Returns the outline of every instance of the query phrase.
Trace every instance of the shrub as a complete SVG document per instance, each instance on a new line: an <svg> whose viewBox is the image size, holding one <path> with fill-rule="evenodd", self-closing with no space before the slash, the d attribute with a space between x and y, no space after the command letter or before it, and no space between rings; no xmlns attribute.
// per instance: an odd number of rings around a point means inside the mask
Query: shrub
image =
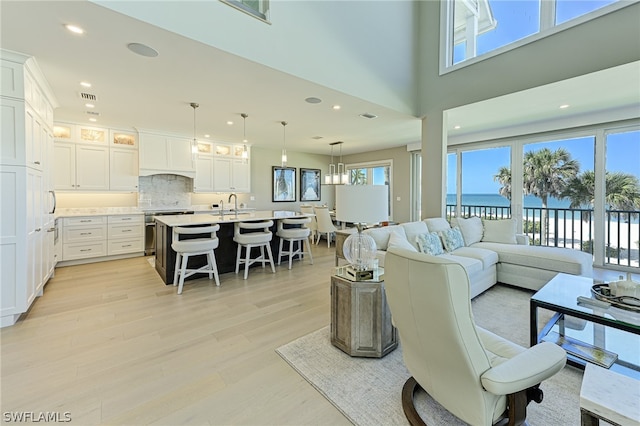
<svg viewBox="0 0 640 426"><path fill-rule="evenodd" d="M607 248L606 246L606 257L613 257L617 258L620 254L620 248L608 246ZM582 244L582 251L593 254L593 240L589 240L587 241L583 241Z"/></svg>
<svg viewBox="0 0 640 426"><path fill-rule="evenodd" d="M541 230L541 225L539 221L538 222L534 222L527 220L525 220L523 228L524 228L524 233L529 234L529 233L533 233L540 234Z"/></svg>

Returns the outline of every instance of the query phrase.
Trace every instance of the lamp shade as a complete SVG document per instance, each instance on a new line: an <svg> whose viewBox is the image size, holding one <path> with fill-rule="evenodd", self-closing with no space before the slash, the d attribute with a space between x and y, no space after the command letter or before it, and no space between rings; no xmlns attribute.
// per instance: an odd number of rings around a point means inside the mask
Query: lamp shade
<svg viewBox="0 0 640 426"><path fill-rule="evenodd" d="M384 185L342 185L335 188L336 202L336 220L341 222L360 223L376 223L388 220L388 186Z"/></svg>

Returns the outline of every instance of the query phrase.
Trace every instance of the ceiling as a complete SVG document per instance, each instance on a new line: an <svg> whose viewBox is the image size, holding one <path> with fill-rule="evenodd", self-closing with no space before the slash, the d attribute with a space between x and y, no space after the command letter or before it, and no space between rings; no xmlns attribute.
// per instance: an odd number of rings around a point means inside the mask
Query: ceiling
<svg viewBox="0 0 640 426"><path fill-rule="evenodd" d="M192 137L194 129L194 111L189 105L192 101L201 105L196 111L196 132L199 138L208 133L214 141L241 142L243 135L242 113L246 113L246 135L251 145L280 149L285 136L281 122L286 120L286 144L289 151L329 154L331 142L344 141L342 148L348 154L406 145L420 142L421 126L420 119L267 67L115 12L87 1L4 1L0 4L2 48L35 56L59 104L54 114L56 121L87 123L90 116L79 93L83 91L98 96L93 111L99 113L95 126L123 128L150 129ZM581 77L579 84L556 84L452 110L449 117L450 135L486 132L490 129L512 127L532 119L539 121L556 117L558 113L557 99L562 92L562 103L572 104L567 114L583 114L594 109L628 106L629 100L638 103L637 94L623 83L631 81L638 85L639 65L635 66L618 73L615 80L603 74ZM127 49L128 43L151 39L149 45L161 54L154 58L140 56ZM82 35L74 35L63 28L66 23L80 24L86 32ZM323 102L315 104L304 102L307 97L317 97ZM80 88L79 81L91 81L91 89ZM361 118L362 112L377 115L374 119ZM332 105L341 105L341 110L333 110Z"/></svg>

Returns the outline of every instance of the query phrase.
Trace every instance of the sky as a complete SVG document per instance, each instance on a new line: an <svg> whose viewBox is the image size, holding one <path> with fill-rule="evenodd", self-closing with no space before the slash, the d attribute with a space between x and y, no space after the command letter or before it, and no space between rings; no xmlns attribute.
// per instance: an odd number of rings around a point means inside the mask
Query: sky
<svg viewBox="0 0 640 426"><path fill-rule="evenodd" d="M496 28L477 37L477 51L478 55L495 49L538 32L540 16L539 10L540 0L489 0L490 7L497 24ZM509 166L510 152L509 148L500 148L471 152L463 154L463 193L497 193L500 185L493 181L493 177L501 166ZM640 177L640 131L636 131L609 136L607 143L607 160L606 169L610 171L623 171ZM594 137L525 145L525 151L547 147L554 150L562 146L569 151L574 159L579 160L581 171L594 169ZM557 0L556 25L615 2L617 0ZM448 155L447 193L455 193L455 156ZM463 59L464 46L457 46L454 50L454 64Z"/></svg>

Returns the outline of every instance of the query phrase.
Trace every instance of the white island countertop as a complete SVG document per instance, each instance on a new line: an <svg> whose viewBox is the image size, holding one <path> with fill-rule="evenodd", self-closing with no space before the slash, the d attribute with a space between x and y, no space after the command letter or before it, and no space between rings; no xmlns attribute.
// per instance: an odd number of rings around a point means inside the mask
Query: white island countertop
<svg viewBox="0 0 640 426"><path fill-rule="evenodd" d="M156 222L159 222L171 227L179 226L200 225L219 223L231 223L243 221L275 220L296 217L313 216L310 214L305 214L293 211L281 211L267 210L265 211L256 211L225 214L221 216L220 214L204 214L204 213L188 215L164 215L155 217Z"/></svg>

